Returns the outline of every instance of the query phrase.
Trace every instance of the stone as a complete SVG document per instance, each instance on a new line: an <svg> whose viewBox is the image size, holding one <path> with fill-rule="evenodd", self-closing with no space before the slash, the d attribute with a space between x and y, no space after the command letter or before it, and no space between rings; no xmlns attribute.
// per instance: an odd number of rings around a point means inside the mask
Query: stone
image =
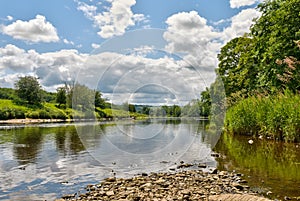
<svg viewBox="0 0 300 201"><path fill-rule="evenodd" d="M259 197L249 197L253 192L246 186L242 185L242 183L246 183L235 173L230 173L223 171L218 172L216 169L212 173L204 172L200 170L191 170L181 169L174 172L164 172L144 174L142 173L134 177L125 179L112 177L105 179L102 183L95 185L87 185L88 192L81 194L75 199L75 194L71 194L68 196L63 196L61 201L64 200L104 200L102 201L111 200L160 200L213 200L216 198L226 198L217 196L227 195L230 198L237 198L231 200L244 200L242 198L256 198L254 200L266 201L267 199ZM187 165L183 163L182 165ZM237 193L237 195L232 195Z"/></svg>
<svg viewBox="0 0 300 201"><path fill-rule="evenodd" d="M106 194L108 196L113 196L115 194L114 191L107 191Z"/></svg>
<svg viewBox="0 0 300 201"><path fill-rule="evenodd" d="M116 178L114 177L109 177L111 178L106 178L105 181L108 182L115 182L116 180Z"/></svg>
<svg viewBox="0 0 300 201"><path fill-rule="evenodd" d="M206 168L208 166L205 164L198 164L198 167L201 168Z"/></svg>

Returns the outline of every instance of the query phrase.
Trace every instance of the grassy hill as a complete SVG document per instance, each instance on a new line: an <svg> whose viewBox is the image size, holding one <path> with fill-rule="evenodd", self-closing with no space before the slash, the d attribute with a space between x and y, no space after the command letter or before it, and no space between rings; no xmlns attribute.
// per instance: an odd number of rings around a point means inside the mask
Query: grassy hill
<svg viewBox="0 0 300 201"><path fill-rule="evenodd" d="M103 119L113 119L132 118L136 119L145 118L148 116L142 114L115 109L107 108L103 109L99 108L96 108L95 112L83 112L75 110L71 108L62 109L57 107L55 103L48 103L46 102L39 106L18 105L12 100L0 99L0 120L17 119L23 119L27 118L34 119L71 119L75 118L86 119L92 118Z"/></svg>

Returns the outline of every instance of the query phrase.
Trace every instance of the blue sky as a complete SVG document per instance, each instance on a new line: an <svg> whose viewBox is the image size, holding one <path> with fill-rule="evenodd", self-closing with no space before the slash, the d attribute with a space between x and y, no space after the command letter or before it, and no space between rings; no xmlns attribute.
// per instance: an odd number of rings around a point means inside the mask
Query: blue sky
<svg viewBox="0 0 300 201"><path fill-rule="evenodd" d="M0 4L0 87L13 87L13 83L21 76L28 75L38 76L44 89L53 91L59 86L66 81L74 80L83 82L93 88L99 88L109 99L113 96L123 100L140 103L149 101L150 97L155 97L155 90L150 94L142 94L140 89L147 88L146 84L164 85L170 93L154 101L168 104L181 102L183 91L190 87L189 94L185 94L185 102L189 99L198 98L200 92L214 80L214 70L217 66L216 56L220 48L228 41L235 37L241 36L248 31L254 17L259 17L260 13L255 8L260 0L136 0L54 0L50 1L40 0L2 0ZM177 80L179 71L183 82ZM138 79L142 77L150 78L142 81ZM177 97L171 100L167 97ZM127 89L128 93L121 93ZM187 69L193 69L190 73ZM170 83L164 83L167 79ZM174 83L175 79L180 83ZM188 83L194 83L191 87ZM122 86L117 85L122 82ZM131 83L135 83L134 88Z"/></svg>

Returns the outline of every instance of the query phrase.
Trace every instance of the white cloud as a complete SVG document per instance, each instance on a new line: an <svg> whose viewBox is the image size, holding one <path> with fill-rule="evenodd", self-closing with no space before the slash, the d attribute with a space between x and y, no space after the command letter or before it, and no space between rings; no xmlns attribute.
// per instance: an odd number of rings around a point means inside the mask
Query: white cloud
<svg viewBox="0 0 300 201"><path fill-rule="evenodd" d="M86 68L78 74L78 81L87 85L92 88L96 88L99 84L101 91L105 94L109 94L112 102L117 103L122 103L128 101L132 101L136 103L143 103L146 99L150 105L150 103L163 103L167 104L175 101L179 104L187 103L190 99L199 98L199 91L204 90L206 81L199 74L205 74L205 71L201 72L191 68L185 68L189 65L183 61L177 61L170 57L165 56L155 59L133 54L127 55L106 52L90 56L84 65Z"/></svg>
<svg viewBox="0 0 300 201"><path fill-rule="evenodd" d="M166 46L166 50L171 52L178 53L181 55L183 61L193 66L205 80L207 85L214 81L215 77L214 69L217 67L218 63L217 55L224 44L230 40L236 37L242 36L249 31L253 22L252 19L260 16L260 13L254 9L247 9L242 11L228 20L224 20L224 22L231 24L222 31L216 30L212 27L208 25L206 19L202 17L195 11L178 13L169 17L166 22L168 26L167 30L164 34L164 38L168 43ZM198 76L190 76L189 79L194 79Z"/></svg>
<svg viewBox="0 0 300 201"><path fill-rule="evenodd" d="M66 40L68 39L63 39L63 42L66 44L70 45L74 45L74 42L72 41Z"/></svg>
<svg viewBox="0 0 300 201"><path fill-rule="evenodd" d="M26 51L8 43L4 48L0 48L0 79L6 87L13 87L13 83L19 77L13 75L34 75L40 77L41 84L45 87L49 87L57 85L61 83L70 79L75 79L77 73L86 59L87 55L78 53L78 50L62 50L55 52L42 53L42 55L34 50L30 50Z"/></svg>
<svg viewBox="0 0 300 201"><path fill-rule="evenodd" d="M97 7L92 5L89 5L83 2L78 2L78 6L77 9L81 11L85 14L85 16L92 20L93 20L94 16L96 15Z"/></svg>
<svg viewBox="0 0 300 201"><path fill-rule="evenodd" d="M14 18L12 16L8 15L7 17L7 21L12 21Z"/></svg>
<svg viewBox="0 0 300 201"><path fill-rule="evenodd" d="M13 45L9 44L4 47L5 48L0 48L0 56L1 54L0 61L0 68L1 70L10 71L14 73L22 73L31 72L36 66L34 62L25 51L25 50L19 48Z"/></svg>
<svg viewBox="0 0 300 201"><path fill-rule="evenodd" d="M96 49L100 48L100 45L98 44L93 43L91 44L92 48Z"/></svg>
<svg viewBox="0 0 300 201"><path fill-rule="evenodd" d="M230 0L230 7L233 8L239 8L243 6L249 6L254 4L258 2L262 2L262 0Z"/></svg>
<svg viewBox="0 0 300 201"><path fill-rule="evenodd" d="M105 0L112 5L102 12L97 13L97 7L92 5L88 5L82 2L78 2L78 10L84 11L85 16L94 21L95 26L96 26L101 30L97 33L103 38L109 38L118 35L124 34L127 28L134 25L139 22L147 22L146 17L142 14L134 14L130 8L136 4L136 0Z"/></svg>
<svg viewBox="0 0 300 201"><path fill-rule="evenodd" d="M167 30L164 34L164 37L168 44L166 47L167 51L178 53L184 53L185 56L183 58L194 66L207 67L215 67L217 61L215 56L215 52L221 44L217 40L221 35L213 29L213 27L207 25L207 21L203 17L199 16L195 10L190 12L184 12L176 14L168 18L166 22L168 26ZM211 63L207 62L208 60L212 61Z"/></svg>
<svg viewBox="0 0 300 201"><path fill-rule="evenodd" d="M166 22L168 26L163 38L169 43L165 48L169 51L177 53L183 53L183 59L193 65L198 67L215 68L218 64L217 55L221 47L230 40L236 37L242 36L250 31L250 27L253 23L253 18L259 17L261 13L254 9L246 9L229 19L220 21L220 23L225 22L231 24L222 31L215 30L213 27L207 25L206 19L202 17L195 11L178 13L169 17Z"/></svg>
<svg viewBox="0 0 300 201"><path fill-rule="evenodd" d="M57 34L56 28L49 22L47 22L45 17L41 15L37 15L35 19L30 19L32 20L26 21L18 20L9 25L1 27L1 32L14 38L15 39L26 40L24 41L36 43L39 42L55 42L59 41L59 38Z"/></svg>
<svg viewBox="0 0 300 201"><path fill-rule="evenodd" d="M250 31L250 26L254 23L253 20L255 18L260 17L261 13L258 11L254 9L246 9L244 10L243 10L235 16L234 15L231 19L231 26L224 29L222 38L225 42L230 40L236 37L242 36L246 33L249 33Z"/></svg>

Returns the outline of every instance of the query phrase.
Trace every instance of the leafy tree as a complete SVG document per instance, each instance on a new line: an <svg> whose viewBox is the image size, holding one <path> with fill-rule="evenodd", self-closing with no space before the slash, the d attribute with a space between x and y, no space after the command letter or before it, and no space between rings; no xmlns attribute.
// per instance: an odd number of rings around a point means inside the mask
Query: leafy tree
<svg viewBox="0 0 300 201"><path fill-rule="evenodd" d="M146 106L143 106L142 109L142 114L144 114L149 115L150 113L150 107Z"/></svg>
<svg viewBox="0 0 300 201"><path fill-rule="evenodd" d="M278 77L278 75L283 75L286 67L275 64L277 59L283 59L289 56L296 58L300 58L300 53L294 43L294 41L300 39L300 15L299 17L300 9L300 0L268 0L258 5L258 9L262 12L262 16L256 20L251 29L251 35L254 39L255 43L251 56L257 61L260 72L258 76L258 87L262 87L272 92L283 88L282 83Z"/></svg>
<svg viewBox="0 0 300 201"><path fill-rule="evenodd" d="M102 109L106 108L105 107L105 99L102 98L102 96L101 92L97 91L95 93L95 107L100 107Z"/></svg>
<svg viewBox="0 0 300 201"><path fill-rule="evenodd" d="M66 101L67 107L72 108L72 99L75 83L73 82L69 83L65 82L65 86L64 86L66 93Z"/></svg>
<svg viewBox="0 0 300 201"><path fill-rule="evenodd" d="M48 92L44 90L41 91L42 99L42 100L46 102L50 102L54 103L56 99L56 93L52 92Z"/></svg>
<svg viewBox="0 0 300 201"><path fill-rule="evenodd" d="M41 92L42 90L37 78L32 76L25 76L25 77L18 78L20 79L15 83L16 92L19 98L27 102L27 103L37 105L41 103L42 99Z"/></svg>
<svg viewBox="0 0 300 201"><path fill-rule="evenodd" d="M62 104L66 104L67 100L66 92L66 88L64 87L60 87L57 89L56 100L56 101L59 105L59 108Z"/></svg>
<svg viewBox="0 0 300 201"><path fill-rule="evenodd" d="M93 111L95 106L95 92L87 87L87 86L76 83L71 91L72 93L72 107L80 111L84 111L82 112L89 111Z"/></svg>
<svg viewBox="0 0 300 201"><path fill-rule="evenodd" d="M4 99L13 100L17 98L16 95L15 90L10 88L1 88L0 86L0 99Z"/></svg>
<svg viewBox="0 0 300 201"><path fill-rule="evenodd" d="M277 75L278 78L281 82L284 87L289 90L294 92L294 93L298 92L299 94L300 90L300 75L299 71L300 63L299 59L298 59L294 57L290 56L288 57L287 57L282 60L277 59L276 63L281 66L285 66L284 71L282 75ZM298 46L300 49L300 39L299 41L295 41L295 42Z"/></svg>
<svg viewBox="0 0 300 201"><path fill-rule="evenodd" d="M252 90L256 87L256 80L257 70L255 66L253 61L249 61L251 58L250 54L253 47L253 39L245 36L241 37L235 38L228 42L225 46L221 48L220 54L218 54L219 64L218 68L216 70L218 75L222 80L224 84L226 91L226 95L229 96L244 89L246 93Z"/></svg>
<svg viewBox="0 0 300 201"><path fill-rule="evenodd" d="M231 104L241 99L257 93L267 94L282 91L287 88L293 91L298 91L300 88L298 80L300 72L299 64L297 58L300 58L300 52L294 42L300 39L300 19L299 15L300 11L300 0L267 0L257 6L262 15L254 21L254 25L250 29L251 33L242 37L236 38L231 40L222 48L218 58L220 62L217 71L217 76L222 79L228 99L227 103Z"/></svg>
<svg viewBox="0 0 300 201"><path fill-rule="evenodd" d="M201 97L199 105L200 105L200 116L208 117L210 115L211 107L211 101L210 92L208 88L206 88L206 90L201 92Z"/></svg>
<svg viewBox="0 0 300 201"><path fill-rule="evenodd" d="M131 104L129 104L128 107L128 111L131 112L136 112L136 110L135 105Z"/></svg>

